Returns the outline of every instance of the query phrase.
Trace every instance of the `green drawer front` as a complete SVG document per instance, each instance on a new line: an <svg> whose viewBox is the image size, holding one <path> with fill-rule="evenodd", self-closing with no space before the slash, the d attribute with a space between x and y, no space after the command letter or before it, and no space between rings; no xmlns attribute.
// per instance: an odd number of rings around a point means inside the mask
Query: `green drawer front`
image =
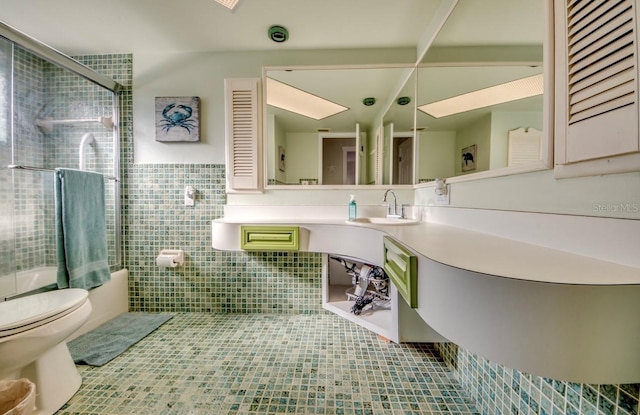
<svg viewBox="0 0 640 415"><path fill-rule="evenodd" d="M241 249L252 251L299 251L299 227L295 226L265 226L241 225Z"/></svg>
<svg viewBox="0 0 640 415"><path fill-rule="evenodd" d="M391 281L396 287L398 291L407 302L411 308L417 308L417 258L403 247L388 237L384 237L384 269Z"/></svg>

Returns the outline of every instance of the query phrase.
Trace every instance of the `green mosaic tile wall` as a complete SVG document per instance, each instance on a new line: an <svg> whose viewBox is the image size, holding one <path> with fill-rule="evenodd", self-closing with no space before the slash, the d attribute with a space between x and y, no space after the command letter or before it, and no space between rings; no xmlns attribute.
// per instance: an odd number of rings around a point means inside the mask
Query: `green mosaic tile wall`
<svg viewBox="0 0 640 415"><path fill-rule="evenodd" d="M19 271L46 266L48 254L46 227L46 194L43 190L43 185L49 176L43 173L22 171L16 170L7 174L0 190L12 204L3 209L3 215L7 223L13 225L3 229L10 234L4 235L2 244L3 252L12 253L14 261L2 261L1 273L4 275L15 270ZM35 126L33 121L44 102L44 74L46 62L17 46L7 50L4 58L7 62L5 79L11 79L11 69L13 69L13 97L6 97L13 100L13 114L9 102L2 108L7 108L9 117L13 119L13 134L8 130L7 139L3 147L4 157L8 164L21 164L29 166L44 166L43 136ZM2 44L11 44L7 40L1 39Z"/></svg>
<svg viewBox="0 0 640 415"><path fill-rule="evenodd" d="M126 250L125 263L130 272L130 300L132 309L138 311L191 311L281 313L318 313L321 309L321 255L312 253L252 253L215 251L211 246L211 220L221 217L226 200L224 166L204 164L191 165L175 164L133 164L128 167L128 178L123 190L123 215ZM159 268L154 262L161 249L184 249L186 257L186 265L176 268ZM183 206L183 191L188 184L197 190L195 207Z"/></svg>
<svg viewBox="0 0 640 415"><path fill-rule="evenodd" d="M550 415L640 415L640 384L604 385L583 384L553 380L520 372L489 361L451 343L437 344L440 354L452 370L464 389L475 399L477 408L484 414L493 415L529 414Z"/></svg>

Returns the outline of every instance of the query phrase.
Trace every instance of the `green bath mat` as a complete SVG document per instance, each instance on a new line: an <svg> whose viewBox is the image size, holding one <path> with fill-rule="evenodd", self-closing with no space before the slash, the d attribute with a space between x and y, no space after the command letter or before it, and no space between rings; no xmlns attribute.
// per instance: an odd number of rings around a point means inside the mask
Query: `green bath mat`
<svg viewBox="0 0 640 415"><path fill-rule="evenodd" d="M78 337L68 343L68 348L75 363L96 366L101 366L109 362L172 318L172 315L152 313L125 313Z"/></svg>

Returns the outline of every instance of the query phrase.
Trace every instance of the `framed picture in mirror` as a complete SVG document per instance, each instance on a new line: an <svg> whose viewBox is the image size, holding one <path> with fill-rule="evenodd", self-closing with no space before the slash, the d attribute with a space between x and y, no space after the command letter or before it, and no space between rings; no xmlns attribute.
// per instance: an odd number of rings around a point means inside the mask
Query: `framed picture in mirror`
<svg viewBox="0 0 640 415"><path fill-rule="evenodd" d="M465 172L467 171L471 171L476 169L476 159L477 145L475 144L469 146L462 149L461 154L461 171Z"/></svg>

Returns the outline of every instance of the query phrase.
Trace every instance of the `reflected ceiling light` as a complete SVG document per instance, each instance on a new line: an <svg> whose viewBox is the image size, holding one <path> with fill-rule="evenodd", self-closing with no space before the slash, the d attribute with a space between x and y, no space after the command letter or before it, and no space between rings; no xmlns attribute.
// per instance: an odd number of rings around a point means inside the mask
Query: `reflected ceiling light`
<svg viewBox="0 0 640 415"><path fill-rule="evenodd" d="M513 81L468 93L417 107L419 110L435 118L439 118L468 111L508 102L543 94L543 74L537 75Z"/></svg>
<svg viewBox="0 0 640 415"><path fill-rule="evenodd" d="M348 108L304 91L275 80L271 78L267 78L267 104L276 107L295 113L317 120L320 120L347 110Z"/></svg>
<svg viewBox="0 0 640 415"><path fill-rule="evenodd" d="M214 0L218 3L222 5L232 11L236 8L240 0Z"/></svg>

